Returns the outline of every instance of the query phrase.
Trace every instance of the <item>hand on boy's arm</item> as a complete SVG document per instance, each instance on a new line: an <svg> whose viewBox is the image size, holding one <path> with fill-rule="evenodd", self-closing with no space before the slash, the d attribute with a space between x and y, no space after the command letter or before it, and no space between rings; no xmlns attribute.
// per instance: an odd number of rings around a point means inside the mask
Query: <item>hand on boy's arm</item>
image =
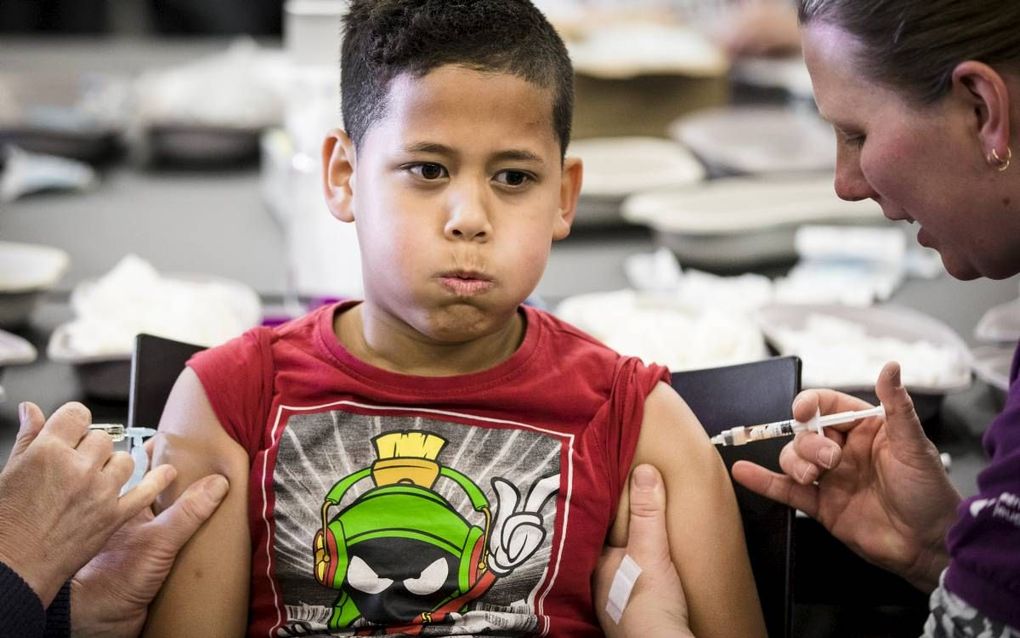
<svg viewBox="0 0 1020 638"><path fill-rule="evenodd" d="M89 430L92 414L81 404L69 403L62 406L47 419L38 407L30 403L20 405L21 425L9 459L0 477L0 559L31 587L46 608L62 585L100 550L109 537L126 521L148 506L174 477L174 468L157 467L147 474L134 490L120 497L120 489L132 472L133 462L126 452L113 452L113 441L107 434Z"/></svg>
<svg viewBox="0 0 1020 638"><path fill-rule="evenodd" d="M651 464L661 471L666 496L667 528L672 560L684 585L691 631L700 638L732 636L765 636L765 629L744 540L742 526L731 482L719 455L710 443L707 435L689 408L669 385L660 382L646 399L644 416L633 465ZM626 546L629 515L628 495L625 489L610 538L611 545Z"/></svg>
<svg viewBox="0 0 1020 638"><path fill-rule="evenodd" d="M637 638L647 636L663 638L692 638L688 625L687 606L679 576L672 562L666 524L666 493L659 471L650 465L640 465L632 472L629 490L629 523L627 547L605 547L595 575L594 587L596 611L607 638ZM606 607L615 576L624 556L629 556L640 567L641 571L618 622L607 613Z"/></svg>
<svg viewBox="0 0 1020 638"><path fill-rule="evenodd" d="M71 589L71 615L72 634L76 637L133 637L139 635L145 621L149 605L163 584L179 551L213 513L227 493L228 484L224 476L212 475L192 484L171 506L155 517L151 508L145 508L116 532L97 555L73 577ZM151 455L153 441L149 440L145 447Z"/></svg>

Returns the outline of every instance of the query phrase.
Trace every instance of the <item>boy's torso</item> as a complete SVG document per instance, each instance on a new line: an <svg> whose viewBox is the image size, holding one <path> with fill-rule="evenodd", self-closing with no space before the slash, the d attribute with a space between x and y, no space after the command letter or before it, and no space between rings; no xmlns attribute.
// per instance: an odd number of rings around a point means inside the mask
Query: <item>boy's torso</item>
<svg viewBox="0 0 1020 638"><path fill-rule="evenodd" d="M360 366L326 337L323 317L273 340L272 398L249 445L252 456L250 515L253 548L251 636L310 635L390 632L417 635L599 634L591 605L590 576L602 547L639 432L640 404L664 372L622 359L575 332L560 332L557 321L530 310L528 335L519 351L506 363L484 373L444 379L404 377Z"/></svg>

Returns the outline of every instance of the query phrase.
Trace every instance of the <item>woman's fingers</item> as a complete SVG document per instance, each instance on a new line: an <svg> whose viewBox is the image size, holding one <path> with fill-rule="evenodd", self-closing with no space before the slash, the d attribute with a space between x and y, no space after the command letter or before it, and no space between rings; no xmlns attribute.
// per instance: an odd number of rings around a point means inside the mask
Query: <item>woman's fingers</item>
<svg viewBox="0 0 1020 638"><path fill-rule="evenodd" d="M766 497L802 511L814 518L818 512L818 488L812 484L804 485L797 482L787 475L773 472L763 467L748 461L741 460L736 462L732 468L733 478L739 483L750 490Z"/></svg>

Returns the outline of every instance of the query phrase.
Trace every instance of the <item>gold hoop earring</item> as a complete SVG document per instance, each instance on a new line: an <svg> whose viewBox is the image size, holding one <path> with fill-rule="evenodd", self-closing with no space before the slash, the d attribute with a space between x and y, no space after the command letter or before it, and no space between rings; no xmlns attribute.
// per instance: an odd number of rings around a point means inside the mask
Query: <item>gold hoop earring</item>
<svg viewBox="0 0 1020 638"><path fill-rule="evenodd" d="M998 172L1004 172L1009 168L1012 157L1011 147L1007 146L1005 158L999 156L995 148L992 149L989 163L994 165Z"/></svg>

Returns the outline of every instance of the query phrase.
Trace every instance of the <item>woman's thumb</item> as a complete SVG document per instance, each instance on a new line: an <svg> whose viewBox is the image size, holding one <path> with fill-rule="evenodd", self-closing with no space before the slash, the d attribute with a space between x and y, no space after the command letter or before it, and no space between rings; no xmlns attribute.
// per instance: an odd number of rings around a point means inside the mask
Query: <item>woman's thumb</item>
<svg viewBox="0 0 1020 638"><path fill-rule="evenodd" d="M902 448L915 449L926 448L929 444L915 410L912 399L902 383L900 365L896 362L889 362L883 367L876 385L876 394L883 406L886 417L886 431L891 443Z"/></svg>
<svg viewBox="0 0 1020 638"><path fill-rule="evenodd" d="M39 407L33 403L29 402L21 402L18 409L19 415L19 429L10 456L13 457L23 452L35 440L45 423L45 416Z"/></svg>

